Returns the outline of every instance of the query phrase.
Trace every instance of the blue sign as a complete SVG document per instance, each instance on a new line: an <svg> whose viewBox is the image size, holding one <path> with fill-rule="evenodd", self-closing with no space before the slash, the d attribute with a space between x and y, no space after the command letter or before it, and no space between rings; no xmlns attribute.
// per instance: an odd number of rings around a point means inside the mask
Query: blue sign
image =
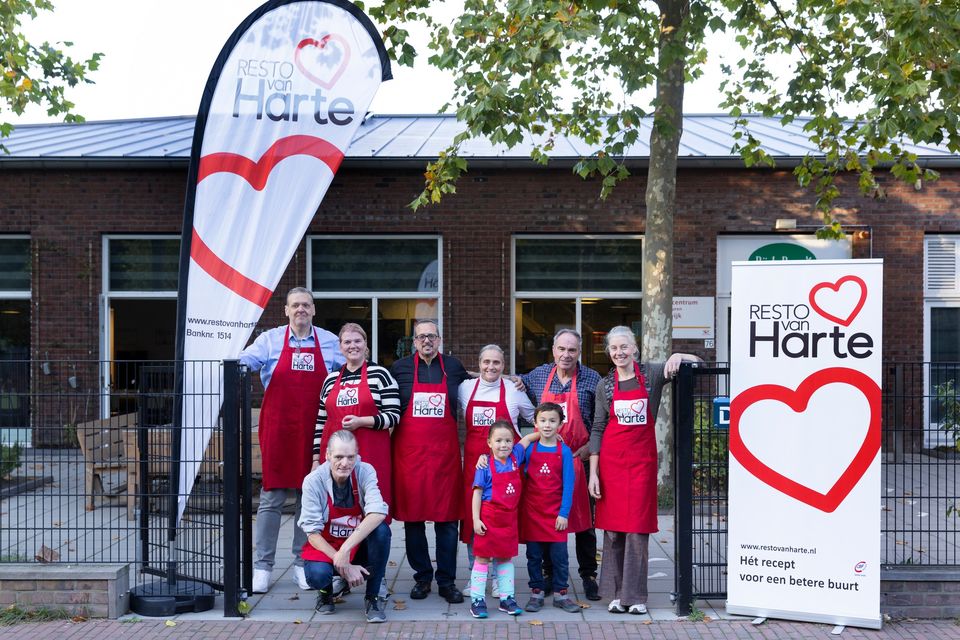
<svg viewBox="0 0 960 640"><path fill-rule="evenodd" d="M729 408L730 400L728 396L721 396L713 399L713 427L725 429L729 428L730 418L730 410Z"/></svg>

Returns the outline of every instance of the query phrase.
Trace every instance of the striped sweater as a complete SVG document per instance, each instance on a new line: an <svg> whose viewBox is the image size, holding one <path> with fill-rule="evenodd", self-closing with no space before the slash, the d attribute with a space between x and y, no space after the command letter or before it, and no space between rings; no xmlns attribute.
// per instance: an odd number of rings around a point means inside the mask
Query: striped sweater
<svg viewBox="0 0 960 640"><path fill-rule="evenodd" d="M400 397L397 383L386 368L368 362L367 369L367 379L371 394L379 412L374 418L373 429L378 430L394 428L398 424L400 417ZM327 417L325 402L335 385L340 371L328 373L321 390L320 403L316 424L313 448L313 456L321 455L320 444ZM361 376L361 369L351 373L345 366L341 370L343 374L343 382L359 383Z"/></svg>

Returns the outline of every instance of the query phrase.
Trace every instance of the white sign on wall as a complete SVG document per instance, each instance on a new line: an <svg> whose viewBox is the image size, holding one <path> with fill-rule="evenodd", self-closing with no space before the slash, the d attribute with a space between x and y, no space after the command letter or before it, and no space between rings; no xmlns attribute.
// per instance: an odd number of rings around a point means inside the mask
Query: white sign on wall
<svg viewBox="0 0 960 640"><path fill-rule="evenodd" d="M734 262L732 272L728 575L728 612L739 614L880 628L880 465L882 302L882 260L820 260L816 261Z"/></svg>
<svg viewBox="0 0 960 640"><path fill-rule="evenodd" d="M673 331L672 338L677 339L697 339L702 340L714 338L714 297L674 297L672 306L673 314Z"/></svg>

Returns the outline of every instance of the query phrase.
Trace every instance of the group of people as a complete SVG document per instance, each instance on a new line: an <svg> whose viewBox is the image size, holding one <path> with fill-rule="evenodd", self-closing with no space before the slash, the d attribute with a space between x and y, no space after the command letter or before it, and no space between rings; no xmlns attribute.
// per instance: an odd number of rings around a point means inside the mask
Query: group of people
<svg viewBox="0 0 960 640"><path fill-rule="evenodd" d="M553 339L553 361L508 381L504 376L504 352L498 345L488 345L479 352L478 373L469 373L458 359L442 353L438 325L432 320L417 321L413 328L414 353L385 368L369 362L366 333L358 324L345 323L338 336L312 325L315 310L311 292L298 286L288 293L284 310L289 324L262 333L240 356L241 363L260 372L265 391L258 425L264 474L255 532L254 593L269 590L283 503L296 495L293 577L302 589L317 589L317 612L333 613L336 596L365 584L365 616L370 623L384 621L384 579L391 539L390 518L403 522L407 558L414 572L413 600L427 598L436 579L438 595L450 603L462 603L467 595L473 617L485 618L488 575L494 577L492 592L507 615L539 610L552 591L554 606L572 612L580 608L569 596L568 535L573 533L583 593L591 601L609 597L609 612L646 613L648 536L657 531L657 455L654 426L663 385L692 354L673 354L665 363L639 363L635 334L627 327L614 327L606 335L607 351L614 366L606 378L580 363L581 337L576 331L561 328ZM513 558L525 543L531 597L522 610L516 600ZM472 572L463 592L455 584L458 539L466 544ZM429 556L425 523L432 522L436 539L436 569ZM595 527L604 530L603 559L599 585ZM521 438L519 418L534 424L534 432ZM466 431L462 457L458 428L458 409Z"/></svg>

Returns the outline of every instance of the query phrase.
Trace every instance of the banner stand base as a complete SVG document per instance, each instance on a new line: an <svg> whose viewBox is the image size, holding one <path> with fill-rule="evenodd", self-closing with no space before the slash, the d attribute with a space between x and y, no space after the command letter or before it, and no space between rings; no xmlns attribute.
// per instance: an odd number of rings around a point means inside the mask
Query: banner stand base
<svg viewBox="0 0 960 640"><path fill-rule="evenodd" d="M130 610L140 615L152 617L164 617L183 613L208 611L214 607L216 594L212 587L205 583L189 580L178 580L176 584L170 585L165 581L160 580L136 586L130 590Z"/></svg>
<svg viewBox="0 0 960 640"><path fill-rule="evenodd" d="M767 609L761 609L757 607L740 605L733 605L728 602L726 606L727 613L737 615L751 616L759 620L776 619L817 623L832 624L840 628L847 626L878 630L882 628L882 616L875 619L869 618L849 617L794 611Z"/></svg>

